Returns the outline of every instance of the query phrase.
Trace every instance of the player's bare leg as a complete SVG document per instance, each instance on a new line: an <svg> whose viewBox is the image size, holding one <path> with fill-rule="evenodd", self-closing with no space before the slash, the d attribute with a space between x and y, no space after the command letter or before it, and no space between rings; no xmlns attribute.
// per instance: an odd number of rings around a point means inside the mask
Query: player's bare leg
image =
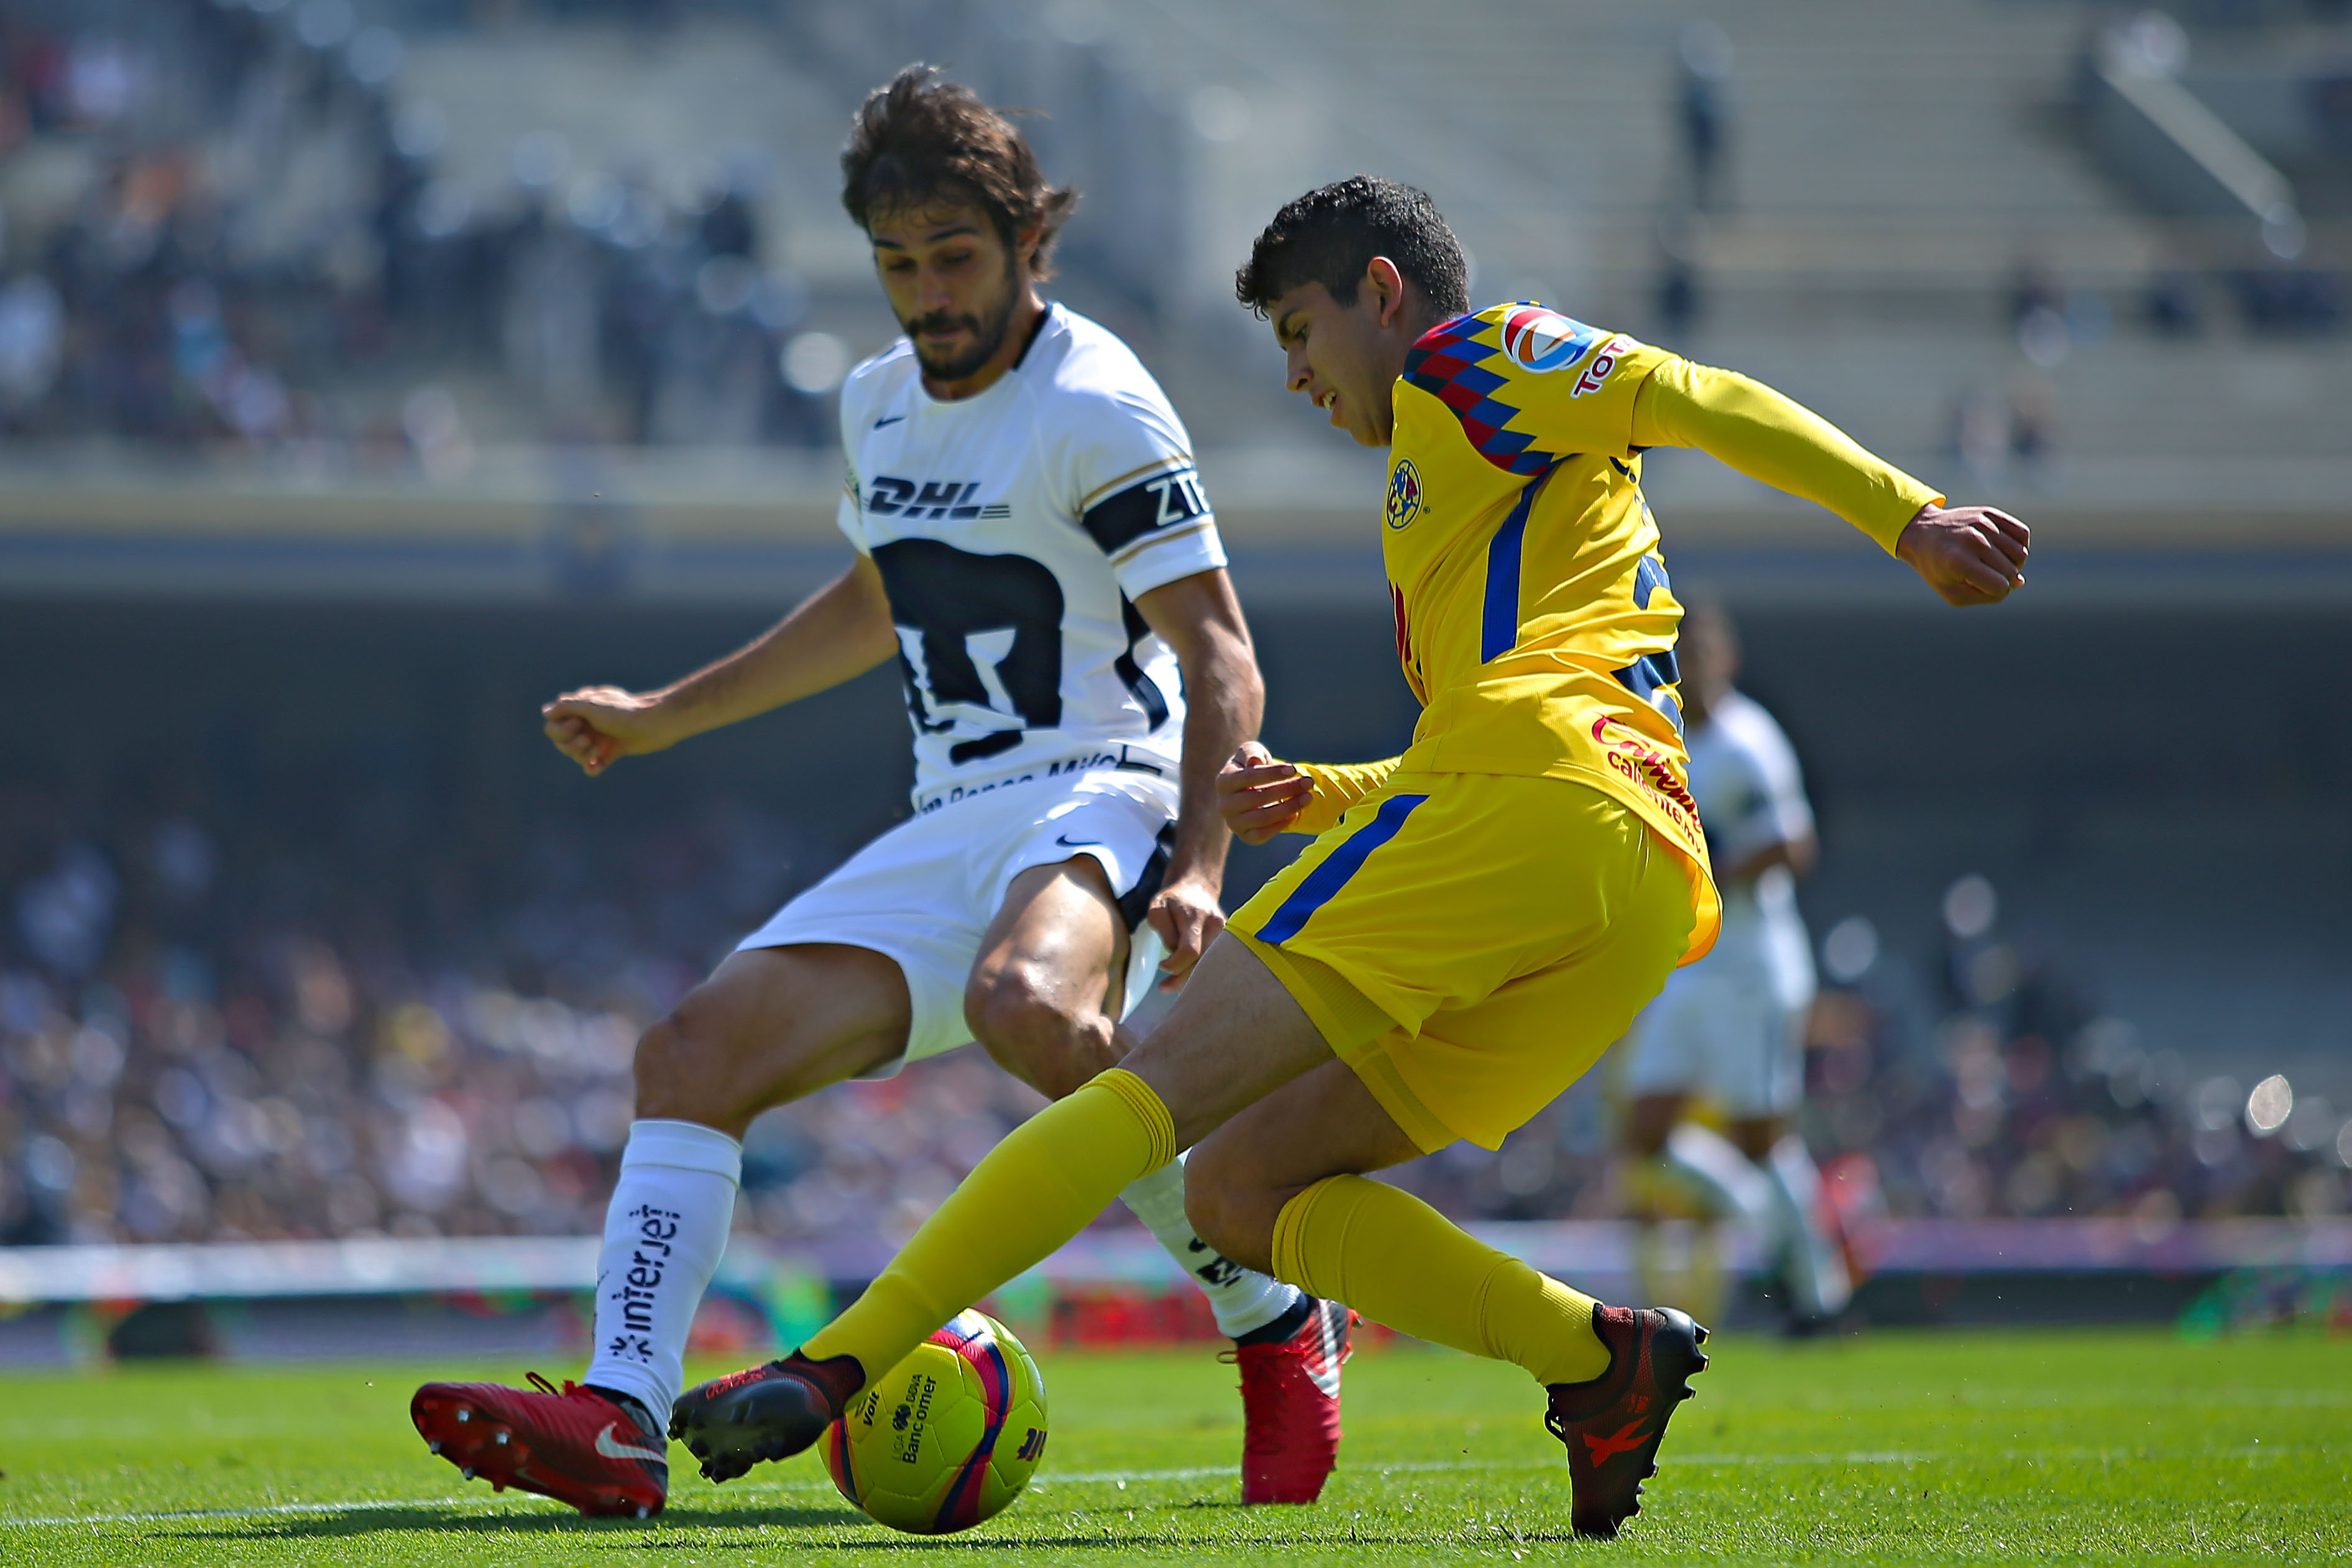
<svg viewBox="0 0 2352 1568"><path fill-rule="evenodd" d="M772 1372L759 1411L739 1419L764 1458L805 1449L867 1379L866 1364L889 1365L945 1314L941 1301L973 1299L1039 1260L1085 1224L1120 1184L1165 1163L1179 1146L1203 1139L1253 1104L1334 1061L1331 1048L1285 987L1239 941L1219 941L1169 1017L1125 1061L1010 1134L921 1228L859 1301ZM1583 1534L1609 1535L1633 1512L1670 1414L1706 1360L1697 1348L1706 1333L1681 1312L1605 1308L1469 1236L1409 1195L1344 1170L1326 1171L1276 1208L1271 1197L1316 1171L1307 1163L1268 1187L1203 1195L1200 1212L1228 1242L1275 1260L1280 1274L1328 1298L1349 1301L1409 1333L1525 1366L1549 1392L1549 1427L1569 1446L1575 1527ZM1361 1124L1324 1133L1325 1164L1355 1165L1397 1151L1397 1131ZM1336 1081L1325 1076L1295 1092L1306 1106Z"/></svg>
<svg viewBox="0 0 2352 1568"><path fill-rule="evenodd" d="M911 1010L904 978L895 961L865 948L809 945L735 953L641 1038L635 1062L638 1115L610 1207L597 1291L595 1357L583 1383L521 1390L493 1384L425 1384L412 1398L412 1419L431 1448L467 1475L550 1495L591 1513L652 1514L662 1510L667 1491L666 1418L681 1380L686 1333L731 1228L743 1131L759 1113L887 1061L905 1049Z"/></svg>
<svg viewBox="0 0 2352 1568"><path fill-rule="evenodd" d="M634 1066L638 1117L688 1121L739 1137L756 1115L885 1063L903 1051L912 1015L906 983L896 961L871 950L842 945L809 944L733 953L641 1038Z"/></svg>
<svg viewBox="0 0 2352 1568"><path fill-rule="evenodd" d="M1118 1023L1129 941L1103 865L1091 855L1027 869L1014 878L982 942L965 991L965 1019L975 1038L999 1065L1050 1099L1060 1099L1124 1057L1133 1043Z"/></svg>

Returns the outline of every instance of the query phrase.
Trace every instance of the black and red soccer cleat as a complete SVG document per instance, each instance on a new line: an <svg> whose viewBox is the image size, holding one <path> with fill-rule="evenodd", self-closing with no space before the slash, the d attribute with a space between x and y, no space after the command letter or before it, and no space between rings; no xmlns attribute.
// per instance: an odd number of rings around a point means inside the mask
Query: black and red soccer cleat
<svg viewBox="0 0 2352 1568"><path fill-rule="evenodd" d="M1341 1366L1351 1353L1350 1332L1359 1317L1344 1305L1309 1297L1304 1320L1286 1337L1264 1343L1239 1343L1232 1355L1240 1371L1245 1425L1243 1460L1244 1504L1314 1503L1335 1466L1340 1437Z"/></svg>
<svg viewBox="0 0 2352 1568"><path fill-rule="evenodd" d="M707 1479L719 1483L741 1476L761 1461L786 1458L813 1446L864 1385L865 1375L856 1357L845 1354L814 1363L795 1352L793 1355L731 1374L690 1389L673 1405L668 1436L687 1445Z"/></svg>
<svg viewBox="0 0 2352 1568"><path fill-rule="evenodd" d="M1675 1406L1693 1395L1687 1378L1705 1369L1708 1359L1699 1349L1709 1333L1684 1312L1671 1309L1630 1309L1601 1306L1594 1309L1591 1326L1612 1357L1607 1373L1586 1383L1550 1385L1546 1426L1568 1448L1572 1494L1571 1522L1577 1534L1596 1539L1613 1539L1622 1522L1639 1511L1643 1481L1657 1473L1655 1455Z"/></svg>
<svg viewBox="0 0 2352 1568"><path fill-rule="evenodd" d="M659 1433L647 1431L629 1407L597 1391L567 1381L560 1391L535 1373L529 1375L533 1390L485 1383L429 1383L412 1396L412 1419L432 1451L457 1467L466 1479L486 1479L499 1490L512 1487L557 1499L586 1514L648 1518L663 1511L667 1479L667 1447Z"/></svg>

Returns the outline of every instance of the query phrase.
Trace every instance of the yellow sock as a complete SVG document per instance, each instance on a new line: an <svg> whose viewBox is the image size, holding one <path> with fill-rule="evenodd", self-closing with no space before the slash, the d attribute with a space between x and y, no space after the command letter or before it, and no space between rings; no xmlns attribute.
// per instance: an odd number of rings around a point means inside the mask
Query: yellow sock
<svg viewBox="0 0 2352 1568"><path fill-rule="evenodd" d="M848 1309L803 1344L803 1353L818 1361L846 1353L856 1356L869 1382L883 1375L950 1317L1038 1262L1082 1229L1129 1184L1176 1156L1172 1119L1155 1092L1136 1075L1114 1067L1072 1094L1045 1108L1000 1143L906 1243L885 1270Z"/></svg>
<svg viewBox="0 0 2352 1568"><path fill-rule="evenodd" d="M1276 1220L1274 1252L1276 1276L1321 1297L1341 1301L1412 1336L1522 1366L1543 1384L1584 1382L1605 1373L1611 1356L1591 1329L1594 1301L1476 1239L1404 1191L1359 1176L1339 1175L1312 1185L1285 1206Z"/></svg>

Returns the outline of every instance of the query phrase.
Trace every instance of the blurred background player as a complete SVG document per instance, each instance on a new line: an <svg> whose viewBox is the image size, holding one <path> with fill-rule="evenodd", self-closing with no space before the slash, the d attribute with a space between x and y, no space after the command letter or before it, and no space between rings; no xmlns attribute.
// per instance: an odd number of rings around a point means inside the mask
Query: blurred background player
<svg viewBox="0 0 2352 1568"><path fill-rule="evenodd" d="M688 1333L733 1226L745 1129L759 1113L849 1078L877 1078L978 1039L1000 1064L1050 1099L1066 1095L1121 1058L1130 1040L1116 1020L1150 989L1153 956L1175 984L1217 933L1226 843L1213 782L1223 758L1258 729L1264 689L1182 424L1141 362L1107 329L1039 296L1055 235L1076 198L1046 183L1025 141L971 92L918 65L866 99L843 157L845 205L866 235L903 338L853 372L840 403L849 474L837 521L857 553L849 568L746 649L658 692L585 688L547 706L549 737L589 773L839 685L896 656L915 733L914 812L781 910L642 1038L635 1055L636 1113L606 1220L596 1291L593 1357L582 1385L525 1392L490 1384L425 1384L412 1405L419 1433L464 1473L559 1498L589 1513L653 1513L667 1500L666 1420L681 1386ZM1121 1195L1208 1297L1221 1330L1235 1339L1244 1399L1244 1501L1311 1502L1333 1467L1349 1312L1218 1257L1185 1218L1181 1165L1171 1161Z"/></svg>
<svg viewBox="0 0 2352 1568"><path fill-rule="evenodd" d="M1623 1091L1631 1096L1624 1132L1645 1297L1719 1318L1723 1290L1715 1220L1742 1218L1763 1238L1766 1264L1784 1280L1789 1327L1801 1333L1829 1325L1848 1305L1852 1290L1841 1250L1820 1223L1818 1171L1791 1120L1803 1093L1803 1034L1816 984L1807 935L1795 901L1794 880L1811 870L1816 852L1813 821L1792 747L1769 712L1733 686L1740 664L1737 630L1721 605L1703 601L1686 610L1677 647L1691 789L1705 824L1723 910L1721 933L1707 956L1675 972L1627 1033ZM1688 1239L1687 1272L1675 1267L1663 1218L1695 1214L1703 1223ZM1687 1117L1696 1101L1711 1103L1726 1116L1727 1136Z"/></svg>

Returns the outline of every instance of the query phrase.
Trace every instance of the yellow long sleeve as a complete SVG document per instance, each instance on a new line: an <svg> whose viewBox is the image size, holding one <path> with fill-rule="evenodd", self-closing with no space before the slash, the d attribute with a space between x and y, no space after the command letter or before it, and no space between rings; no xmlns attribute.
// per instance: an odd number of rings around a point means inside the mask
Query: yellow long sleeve
<svg viewBox="0 0 2352 1568"><path fill-rule="evenodd" d="M1379 791L1399 766L1400 758L1392 758L1377 762L1353 765L1303 763L1293 764L1314 783L1313 793L1299 815L1282 831L1318 834L1335 827L1348 808Z"/></svg>
<svg viewBox="0 0 2352 1568"><path fill-rule="evenodd" d="M1633 410L1635 445L1696 447L1762 483L1820 505L1848 521L1892 554L1904 527L1926 504L1941 504L1946 497L1868 452L1832 423L1782 394L1743 375L1675 358L1659 366L1641 386Z"/></svg>

